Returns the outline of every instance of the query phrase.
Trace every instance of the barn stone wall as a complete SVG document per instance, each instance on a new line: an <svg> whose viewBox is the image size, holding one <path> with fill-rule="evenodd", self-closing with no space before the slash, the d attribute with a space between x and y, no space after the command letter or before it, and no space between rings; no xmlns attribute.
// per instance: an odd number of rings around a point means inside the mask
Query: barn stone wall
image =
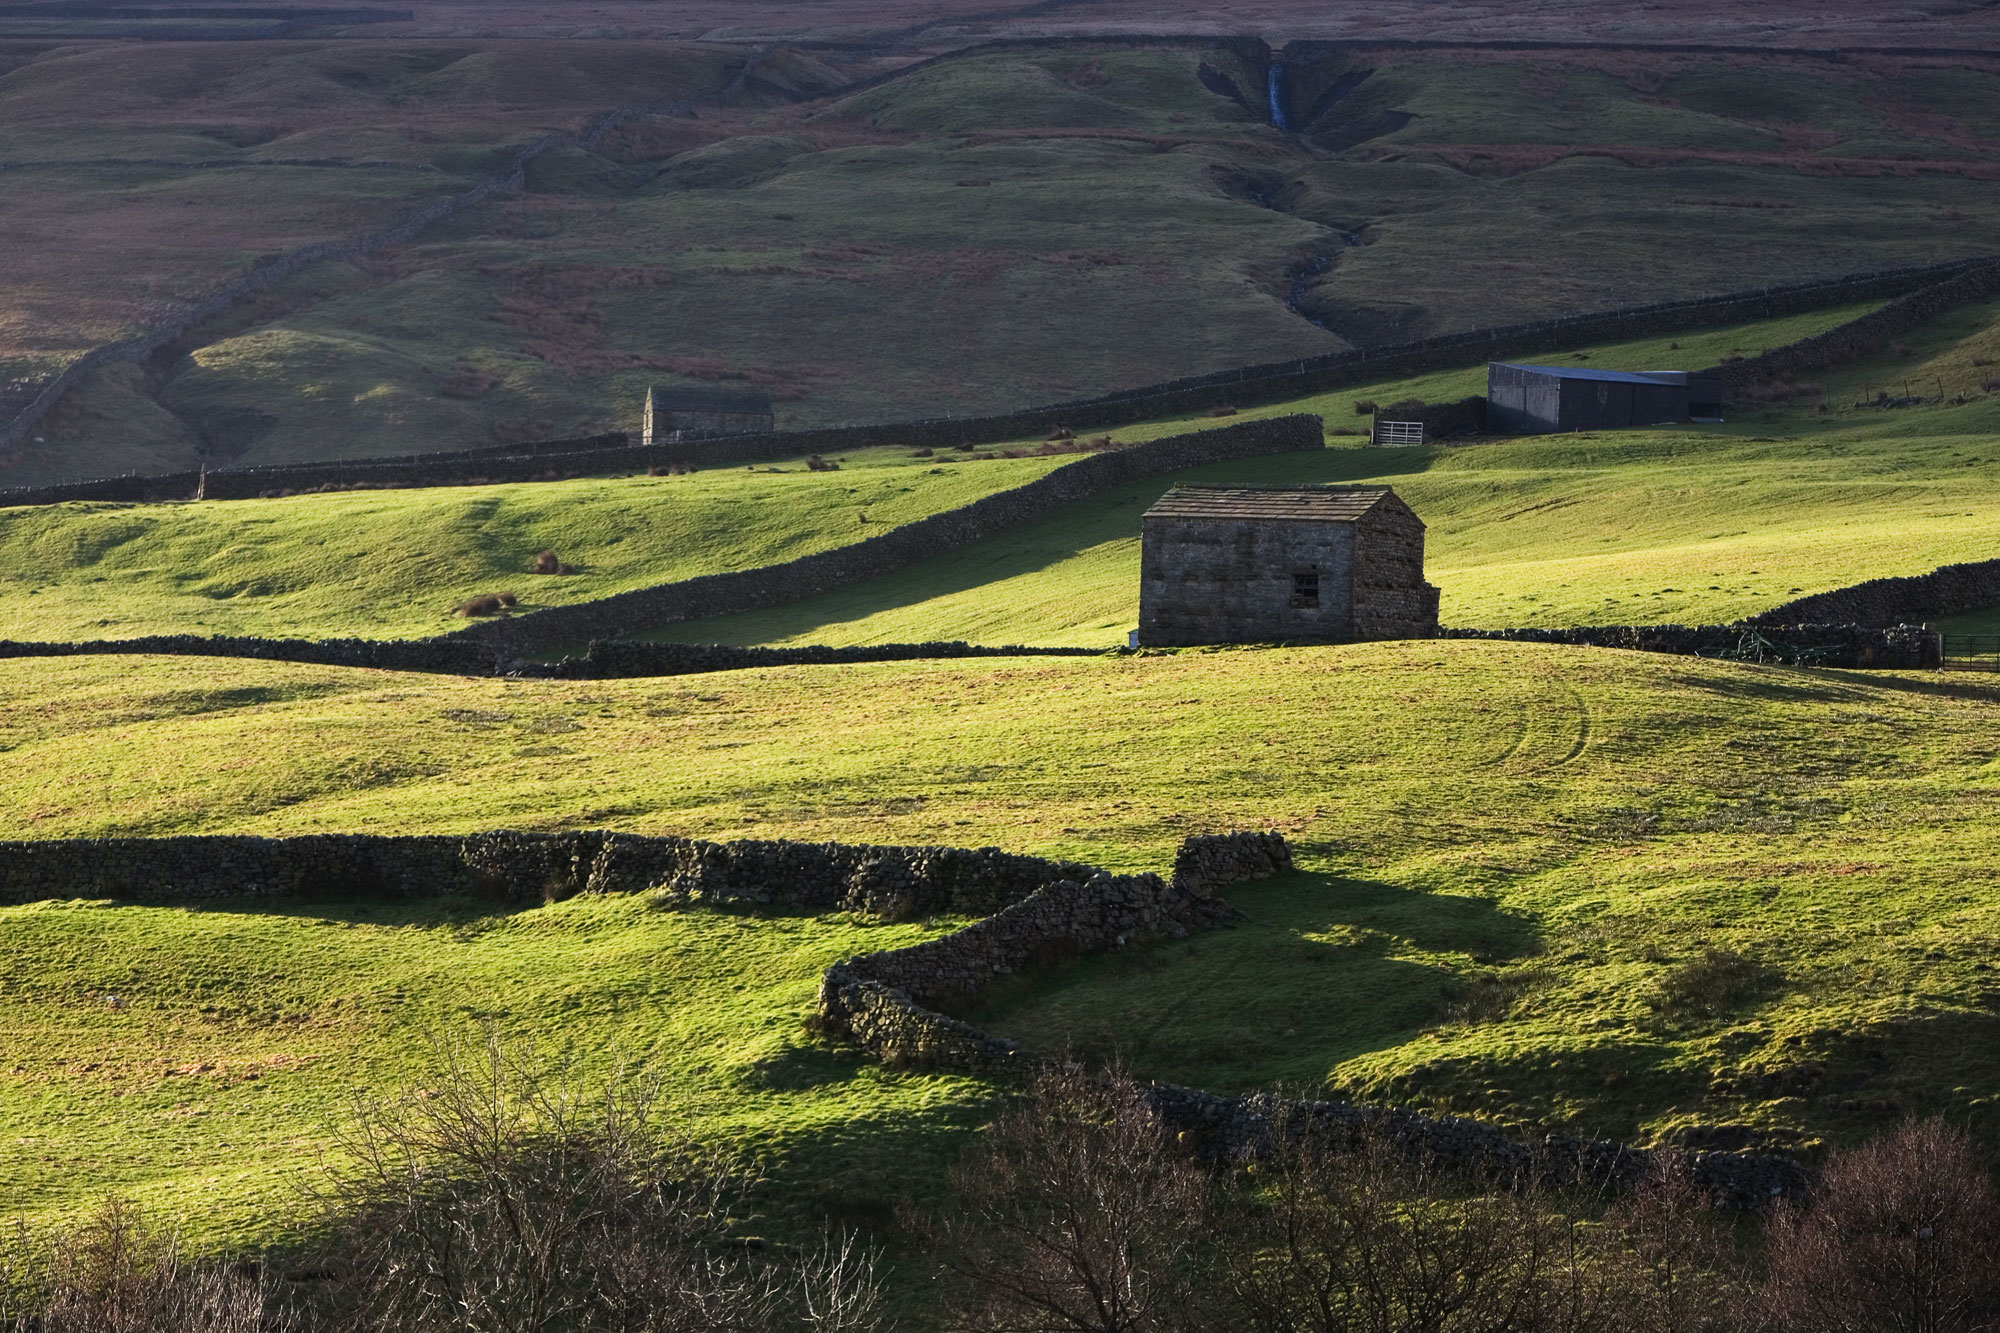
<svg viewBox="0 0 2000 1333"><path fill-rule="evenodd" d="M1356 534L1353 524L1263 519L1146 517L1142 529L1140 643L1161 646L1289 640L1344 640L1354 637L1353 592ZM1293 606L1294 573L1317 572L1318 606Z"/></svg>
<svg viewBox="0 0 2000 1333"><path fill-rule="evenodd" d="M1148 516L1143 525L1139 643L1150 646L1297 641L1342 641L1433 637L1437 631L1438 590L1423 579L1424 525L1404 504L1389 495L1352 523L1266 518ZM1293 576L1317 572L1318 607L1294 605Z"/></svg>
<svg viewBox="0 0 2000 1333"><path fill-rule="evenodd" d="M1357 523L1359 537L1354 568L1353 609L1353 637L1364 641L1434 637L1438 631L1439 588L1424 581L1424 525L1402 502L1387 500L1372 507Z"/></svg>

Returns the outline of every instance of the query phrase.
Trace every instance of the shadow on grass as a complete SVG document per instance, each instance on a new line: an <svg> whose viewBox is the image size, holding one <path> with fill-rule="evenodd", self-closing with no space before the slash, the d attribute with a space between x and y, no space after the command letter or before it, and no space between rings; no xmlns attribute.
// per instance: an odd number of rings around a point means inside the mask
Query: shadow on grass
<svg viewBox="0 0 2000 1333"><path fill-rule="evenodd" d="M1523 957L1540 947L1534 923L1483 898L1419 893L1373 882L1299 873L1266 883L1239 886L1227 895L1246 918L1225 929L1153 943L996 986L960 1015L1035 1050L1069 1050L1087 1061L1120 1060L1136 1073L1224 1092L1276 1084L1317 1085L1344 1060L1406 1042L1446 1011L1465 969L1414 955L1461 954L1477 967Z"/></svg>

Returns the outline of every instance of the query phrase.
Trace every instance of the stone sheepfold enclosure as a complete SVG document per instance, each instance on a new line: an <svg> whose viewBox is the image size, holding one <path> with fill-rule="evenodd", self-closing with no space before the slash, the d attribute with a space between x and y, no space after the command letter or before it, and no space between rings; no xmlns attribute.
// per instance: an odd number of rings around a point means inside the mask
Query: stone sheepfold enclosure
<svg viewBox="0 0 2000 1333"><path fill-rule="evenodd" d="M310 835L291 838L213 836L0 842L0 904L82 898L206 905L277 899L329 902L468 894L522 907L590 893L654 893L663 907L731 911L850 911L892 921L944 915L979 917L964 928L906 948L870 953L835 964L824 973L811 1026L896 1064L967 1072L1008 1081L1030 1077L1053 1062L939 1011L975 995L994 979L1224 923L1239 914L1215 896L1219 887L1292 870L1291 849L1281 834L1248 832L1190 837L1180 845L1170 874L1112 875L1089 865L978 849L749 840L727 843L593 831L538 833L499 831L459 836ZM1153 1082L1140 1090L1151 1111L1218 1161L1258 1155L1279 1132L1373 1133L1410 1154L1501 1181L1534 1176L1614 1190L1643 1178L1666 1158L1682 1164L1721 1206L1754 1207L1797 1194L1810 1184L1806 1167L1788 1158L1740 1152L1665 1152L1558 1135L1525 1144L1479 1122L1341 1102L1291 1101L1258 1093L1234 1098Z"/></svg>

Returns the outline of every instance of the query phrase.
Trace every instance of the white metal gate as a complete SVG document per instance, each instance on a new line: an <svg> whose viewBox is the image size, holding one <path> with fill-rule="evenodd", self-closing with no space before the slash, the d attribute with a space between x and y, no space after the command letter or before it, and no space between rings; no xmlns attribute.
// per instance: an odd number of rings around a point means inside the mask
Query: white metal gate
<svg viewBox="0 0 2000 1333"><path fill-rule="evenodd" d="M1425 427L1423 421L1384 421L1377 423L1376 442L1381 445L1390 446L1422 445L1425 440Z"/></svg>

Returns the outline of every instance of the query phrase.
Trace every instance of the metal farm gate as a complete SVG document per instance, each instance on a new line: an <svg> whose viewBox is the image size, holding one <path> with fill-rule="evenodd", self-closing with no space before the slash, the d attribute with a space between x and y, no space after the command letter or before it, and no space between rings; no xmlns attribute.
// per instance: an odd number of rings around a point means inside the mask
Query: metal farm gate
<svg viewBox="0 0 2000 1333"><path fill-rule="evenodd" d="M1947 669L2000 671L2000 634L1969 634L1946 631L1941 634L1940 663Z"/></svg>
<svg viewBox="0 0 2000 1333"><path fill-rule="evenodd" d="M1419 446L1425 444L1425 423L1421 421L1384 421L1377 424L1375 444L1383 446Z"/></svg>

